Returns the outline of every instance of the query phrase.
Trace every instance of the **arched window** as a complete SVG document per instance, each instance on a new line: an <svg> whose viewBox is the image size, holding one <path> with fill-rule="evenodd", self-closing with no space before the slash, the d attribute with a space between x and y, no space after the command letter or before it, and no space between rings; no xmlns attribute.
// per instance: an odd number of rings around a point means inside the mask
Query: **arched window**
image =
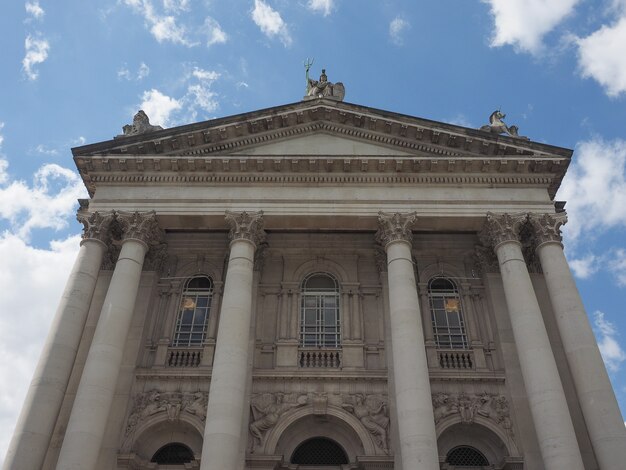
<svg viewBox="0 0 626 470"><path fill-rule="evenodd" d="M206 276L196 276L188 280L185 285L182 295L180 308L176 323L173 342L173 346L180 347L201 346L205 339L207 330L208 320L210 314L213 289L212 280Z"/></svg>
<svg viewBox="0 0 626 470"><path fill-rule="evenodd" d="M458 446L449 451L446 457L446 462L450 465L464 468L471 467L479 467L489 466L489 463L486 458L481 452L474 448L469 446Z"/></svg>
<svg viewBox="0 0 626 470"><path fill-rule="evenodd" d="M431 315L435 341L438 348L447 349L468 349L468 344L466 330L459 293L455 284L450 279L437 277L430 280L428 287Z"/></svg>
<svg viewBox="0 0 626 470"><path fill-rule="evenodd" d="M298 446L293 453L291 459L291 464L305 465L328 466L337 466L349 463L348 457L342 447L333 440L321 437L317 437L305 441Z"/></svg>
<svg viewBox="0 0 626 470"><path fill-rule="evenodd" d="M158 450L151 459L151 462L161 465L180 465L194 461L194 455L190 448L183 444L179 443L169 443Z"/></svg>
<svg viewBox="0 0 626 470"><path fill-rule="evenodd" d="M328 274L322 273L310 274L303 282L302 287L300 333L300 346L305 347L339 348L341 344L339 297L339 288L336 280Z"/></svg>

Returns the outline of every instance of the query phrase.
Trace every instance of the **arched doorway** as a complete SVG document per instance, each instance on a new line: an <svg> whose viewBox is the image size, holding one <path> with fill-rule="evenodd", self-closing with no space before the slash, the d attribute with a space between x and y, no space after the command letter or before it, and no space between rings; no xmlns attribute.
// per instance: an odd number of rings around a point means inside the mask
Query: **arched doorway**
<svg viewBox="0 0 626 470"><path fill-rule="evenodd" d="M290 459L290 463L308 467L322 467L326 469L333 468L340 468L340 466L349 463L348 457L344 449L334 440L323 437L315 437L302 442L294 451Z"/></svg>

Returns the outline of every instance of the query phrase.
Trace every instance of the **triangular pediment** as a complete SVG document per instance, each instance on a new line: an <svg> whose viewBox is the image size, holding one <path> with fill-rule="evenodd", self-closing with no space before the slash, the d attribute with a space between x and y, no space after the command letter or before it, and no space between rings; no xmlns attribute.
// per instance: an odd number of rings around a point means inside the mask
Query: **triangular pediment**
<svg viewBox="0 0 626 470"><path fill-rule="evenodd" d="M335 135L325 132L312 132L292 138L278 139L269 143L258 144L233 152L227 152L231 155L270 156L287 155L291 156L306 155L312 156L317 155L331 156L335 155L356 156L382 156L386 155L403 156L411 155L411 153L394 147L375 144L365 141Z"/></svg>

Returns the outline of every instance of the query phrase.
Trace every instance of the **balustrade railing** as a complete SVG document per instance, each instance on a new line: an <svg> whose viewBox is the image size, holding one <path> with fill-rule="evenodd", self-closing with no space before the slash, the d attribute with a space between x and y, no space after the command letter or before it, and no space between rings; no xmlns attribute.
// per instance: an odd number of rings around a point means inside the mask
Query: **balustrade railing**
<svg viewBox="0 0 626 470"><path fill-rule="evenodd" d="M475 368L475 364L472 350L439 350L438 352L439 366L443 369L471 370Z"/></svg>
<svg viewBox="0 0 626 470"><path fill-rule="evenodd" d="M341 350L335 349L301 349L299 352L299 366L302 368L340 368L342 360L341 354Z"/></svg>
<svg viewBox="0 0 626 470"><path fill-rule="evenodd" d="M199 367L202 357L202 349L194 348L169 348L166 363L167 367Z"/></svg>

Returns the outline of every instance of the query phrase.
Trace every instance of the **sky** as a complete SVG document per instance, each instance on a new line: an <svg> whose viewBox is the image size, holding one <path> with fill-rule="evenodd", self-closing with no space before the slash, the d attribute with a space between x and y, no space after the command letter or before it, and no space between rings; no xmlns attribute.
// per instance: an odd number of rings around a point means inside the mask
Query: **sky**
<svg viewBox="0 0 626 470"><path fill-rule="evenodd" d="M75 221L76 199L87 196L71 157L70 147L107 140L120 133L138 109L144 109L154 124L170 127L300 101L305 90L304 60L315 59L310 73L316 78L324 67L331 82L344 82L347 102L475 128L487 123L489 114L497 108L531 140L574 149L574 157L556 199L567 201L569 221L564 229L565 247L623 413L626 414L626 79L626 0L445 0L433 1L351 0L43 0L13 0L0 3L0 307L0 463L4 455L50 323L79 246L80 225Z"/></svg>

